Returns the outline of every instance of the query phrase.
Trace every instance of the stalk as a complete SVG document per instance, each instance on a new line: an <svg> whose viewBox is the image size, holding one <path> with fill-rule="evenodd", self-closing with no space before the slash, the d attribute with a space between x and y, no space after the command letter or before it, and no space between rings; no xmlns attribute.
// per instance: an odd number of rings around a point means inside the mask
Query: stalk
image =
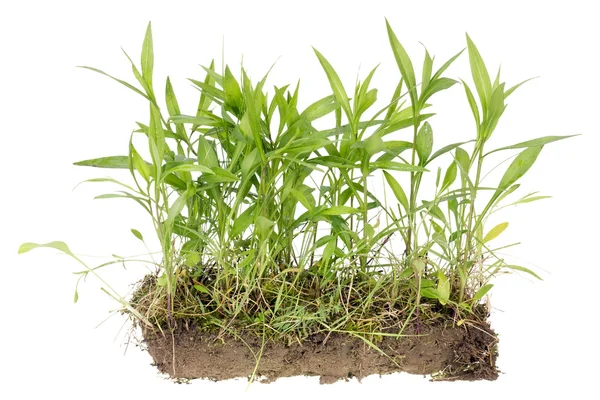
<svg viewBox="0 0 600 400"><path fill-rule="evenodd" d="M465 243L465 249L463 253L464 258L465 258L463 262L466 264L470 255L471 242L473 238L472 229L477 229L477 223L475 227L472 225L474 217L475 209L475 202L477 193L477 189L479 185L481 177L481 173L483 162L483 141L477 150L475 150L474 155L477 155L477 164L476 175L473 192L471 196L471 204L468 216L468 220L467 239ZM461 283L460 291L459 296L459 303L463 302L465 287L465 285Z"/></svg>

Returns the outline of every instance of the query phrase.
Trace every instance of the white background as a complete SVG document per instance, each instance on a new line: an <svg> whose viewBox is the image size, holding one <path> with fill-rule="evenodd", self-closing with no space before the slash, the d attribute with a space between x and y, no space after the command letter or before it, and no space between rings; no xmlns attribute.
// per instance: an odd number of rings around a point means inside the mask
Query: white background
<svg viewBox="0 0 600 400"><path fill-rule="evenodd" d="M492 399L551 396L574 398L593 390L598 369L597 316L599 278L597 256L598 228L598 93L598 27L593 2L475 1L222 1L103 1L3 1L0 10L0 67L1 231L0 397L5 399L46 398L204 398L211 396L255 398L325 396L355 397L374 396L434 396L446 399L483 397ZM374 83L383 99L389 98L399 74L387 41L384 15L413 59L419 75L423 52L419 40L436 56L436 67L465 46L464 32L470 33L494 75L499 62L509 86L532 76L541 76L513 94L493 141L493 148L544 135L584 134L568 141L547 145L522 185L554 197L549 200L504 210L502 218L511 224L501 240L522 242L521 246L506 251L508 260L534 269L545 279L540 283L522 275L501 276L494 290L492 324L501 337L499 366L504 372L496 382L431 383L422 377L402 374L319 387L317 378L284 379L269 385L254 384L247 392L244 380L217 383L197 381L189 385L176 385L157 375L149 356L131 345L125 355L125 319L117 314L97 328L115 306L92 279L81 288L79 304L72 303L77 264L49 249L16 256L20 242L65 240L77 254L99 257L145 253L144 247L128 231L135 227L150 238L150 226L136 206L116 200L92 200L93 196L112 188L84 184L72 192L74 185L87 178L107 175L102 171L73 167L72 161L124 153L135 121L145 121L147 109L143 99L115 82L75 66L88 64L133 82L121 45L137 63L146 23L152 20L155 46L155 81L158 88L170 74L184 112L193 113L198 94L184 79L204 77L198 64L207 65L213 57L220 63L223 37L226 61L236 70L241 59L255 81L279 58L270 83L280 85L302 79L301 94L303 106L329 93L328 85L310 46L316 46L333 64L348 87L354 83L359 66L363 77L373 65L382 62ZM462 88L458 85L433 99L439 115L432 119L436 148L472 135L472 124ZM118 266L102 274L124 294L145 271L133 265L127 272ZM446 74L470 81L466 52ZM94 264L103 258L85 258Z"/></svg>

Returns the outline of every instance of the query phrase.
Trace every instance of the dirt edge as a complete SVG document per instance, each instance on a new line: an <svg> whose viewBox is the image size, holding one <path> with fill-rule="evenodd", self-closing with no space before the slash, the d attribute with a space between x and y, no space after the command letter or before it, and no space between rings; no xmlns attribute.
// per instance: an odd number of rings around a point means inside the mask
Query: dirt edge
<svg viewBox="0 0 600 400"><path fill-rule="evenodd" d="M266 341L261 353L262 339L255 334L244 334L237 336L202 333L193 326L172 333L147 330L143 332L145 344L159 371L177 379L206 379L217 381L243 377L252 377L261 382L272 382L278 378L301 375L320 376L320 383L330 383L355 377L359 380L373 374L383 375L398 372L432 376L432 380L495 380L498 376L496 365L498 337L487 323L466 323L460 326L435 325L426 327L420 336L410 335L399 338L380 336L374 343L385 355L373 348L363 339L347 334L338 333L313 335L301 343L295 342L289 343ZM260 355L260 361L256 369L256 360Z"/></svg>

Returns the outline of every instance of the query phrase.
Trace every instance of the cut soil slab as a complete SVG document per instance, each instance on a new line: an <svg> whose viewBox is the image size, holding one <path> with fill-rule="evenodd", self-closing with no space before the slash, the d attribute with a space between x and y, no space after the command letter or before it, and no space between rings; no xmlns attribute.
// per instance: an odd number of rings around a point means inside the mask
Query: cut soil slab
<svg viewBox="0 0 600 400"><path fill-rule="evenodd" d="M497 337L487 324L464 324L460 327L437 325L424 327L421 336L409 335L398 338L385 336L375 343L386 355L373 348L364 339L346 334L335 333L328 336L321 334L311 336L302 343L294 342L290 344L270 341L265 343L255 375L261 382L271 382L278 378L302 375L320 376L320 383L332 383L338 380L355 377L359 379L374 374L382 375L401 371L413 374L432 375L434 379L451 380L495 380L499 375L495 365L497 353ZM252 376L256 366L256 358L260 353L262 341L256 334L243 335L239 338L199 332L196 328L189 328L172 332L145 331L144 335L147 348L158 369L174 378L192 379L201 378L218 381L235 378Z"/></svg>

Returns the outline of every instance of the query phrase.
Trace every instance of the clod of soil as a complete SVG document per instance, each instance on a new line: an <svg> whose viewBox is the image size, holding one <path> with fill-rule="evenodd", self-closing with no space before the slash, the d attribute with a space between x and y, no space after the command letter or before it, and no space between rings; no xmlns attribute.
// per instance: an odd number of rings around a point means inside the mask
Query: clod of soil
<svg viewBox="0 0 600 400"><path fill-rule="evenodd" d="M499 375L495 365L497 354L497 337L487 324L469 325L447 327L440 325L424 327L422 336L406 336L399 339L386 336L375 343L387 356L383 355L360 338L346 334L314 335L302 343L265 342L255 378L263 382L271 382L278 378L301 375L320 376L320 383L332 383L338 380L355 377L359 379L374 374L382 375L401 371L413 374L432 375L433 379L450 380L495 380ZM222 380L252 376L256 366L256 358L260 353L262 339L254 335L244 335L240 338L203 333L193 328L162 333L156 331L143 333L148 350L159 370L173 378Z"/></svg>

